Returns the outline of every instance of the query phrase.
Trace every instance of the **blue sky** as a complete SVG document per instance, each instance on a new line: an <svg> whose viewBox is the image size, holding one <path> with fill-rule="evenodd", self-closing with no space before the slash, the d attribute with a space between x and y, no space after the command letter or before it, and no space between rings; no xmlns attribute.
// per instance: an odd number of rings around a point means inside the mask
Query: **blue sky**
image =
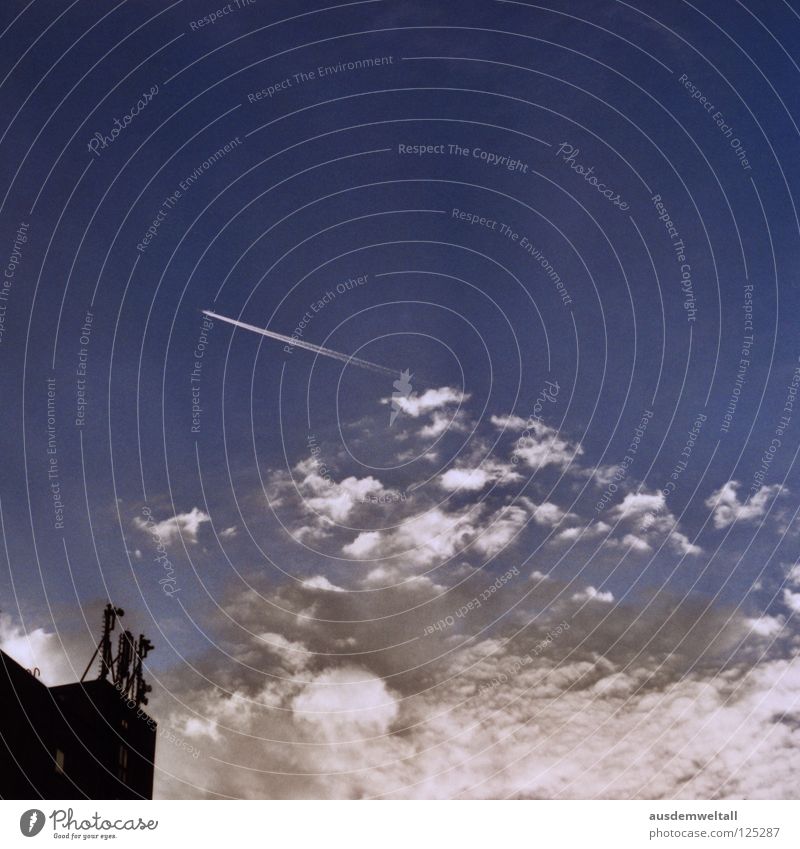
<svg viewBox="0 0 800 849"><path fill-rule="evenodd" d="M65 681L90 656L102 605L111 597L153 641L154 716L202 754L165 743L157 785L162 795L747 795L792 793L783 772L766 781L761 765L798 756L784 720L796 710L799 405L797 161L797 12L790 4L671 3L657 9L607 0L575 4L364 2L330 7L260 2L216 10L201 4L5 4L0 22L7 75L2 85L2 256L11 272L0 340L3 429L1 596L5 644ZM456 740L436 723L488 722L487 703L458 701L506 661L525 670L488 694L549 716L563 697L570 717L563 735L514 713L506 732L475 735L491 759L458 741L449 780L435 790L427 737ZM668 724L682 698L720 716L718 744L732 759L690 754L693 736L666 744L673 773L647 738L614 725L617 707L642 715L642 728ZM411 393L397 395L392 378L203 318L205 309L411 374ZM746 753L733 738L739 715L770 743ZM530 756L517 765L505 749L507 736L530 743ZM560 678L553 694L524 677L538 670ZM303 774L282 787L268 777L290 763ZM613 758L627 747L642 764L630 775ZM747 699L759 688L774 695L768 713ZM318 761L299 754L312 738L326 741ZM535 647L564 620L552 652ZM580 759L560 744L591 740ZM258 706L235 720L236 700ZM489 592L466 616L454 613ZM318 778L352 771L359 780Z"/></svg>

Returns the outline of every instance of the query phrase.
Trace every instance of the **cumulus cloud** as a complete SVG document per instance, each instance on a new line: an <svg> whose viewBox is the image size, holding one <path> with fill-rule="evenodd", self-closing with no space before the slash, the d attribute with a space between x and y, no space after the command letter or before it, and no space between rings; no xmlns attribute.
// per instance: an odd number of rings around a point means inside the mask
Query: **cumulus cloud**
<svg viewBox="0 0 800 849"><path fill-rule="evenodd" d="M268 494L270 504L276 508L285 508L294 524L293 533L297 539L313 538L324 539L337 526L351 521L356 513L366 504L380 499L397 498L399 493L384 487L380 480L370 475L363 477L349 475L340 480L334 478L332 470L314 455L297 463L292 469L293 475L274 473L270 476Z"/></svg>
<svg viewBox="0 0 800 849"><path fill-rule="evenodd" d="M158 746L157 796L276 798L506 798L732 798L792 795L799 768L800 679L796 662L800 569L789 565L773 609L743 613L657 592L633 603L602 552L558 560L553 546L608 537L617 561L620 546L647 554L663 543L682 555L702 552L680 529L661 492L629 492L590 523L577 514L575 477L550 492L537 479L514 501L496 483L521 480L520 469L571 469L588 482L579 462L584 448L568 436L537 421L521 441L513 441L529 424L517 416L493 417L493 428L510 431L495 454L477 441L421 489L404 480L414 499L393 503L388 483L356 469L339 475L320 462L321 452L268 479L269 504L287 512L289 527L330 540L332 552L360 562L340 563L329 574L316 555L303 550L296 581L253 569L246 592L229 587L220 603L226 615L201 624L211 638L201 655L155 679L152 710L162 727L174 728L201 750L197 760L179 746ZM420 427L403 442L411 463L420 439L464 426L453 414L462 394L445 386L401 401L402 411ZM0 643L27 664L56 665L56 636L40 628L25 636L0 618ZM735 481L715 492L714 516L717 527L763 515L774 488L763 488L751 501L740 503ZM209 517L197 508L167 520L136 525L173 542L181 535L193 542ZM536 538L552 528L555 542L542 554L523 535L528 527ZM223 539L235 536L235 525L220 532Z"/></svg>
<svg viewBox="0 0 800 849"><path fill-rule="evenodd" d="M585 589L573 594L572 599L579 602L586 601L594 601L602 603L614 603L614 595L609 591L604 592L598 590L593 586L589 585Z"/></svg>
<svg viewBox="0 0 800 849"><path fill-rule="evenodd" d="M739 492L741 485L738 481L731 480L715 491L707 498L705 503L708 508L712 510L714 524L717 529L723 529L736 522L751 522L761 519L766 513L771 501L782 491L781 484L766 485L759 487L757 491L742 502L739 497Z"/></svg>
<svg viewBox="0 0 800 849"><path fill-rule="evenodd" d="M72 653L65 647L59 634L38 626L27 630L8 614L0 613L0 649L26 669L39 671L41 682L48 686L70 683L78 679L83 671L73 668Z"/></svg>
<svg viewBox="0 0 800 849"><path fill-rule="evenodd" d="M620 471L619 465L599 465L594 468L587 470L587 474L598 488L604 489L615 480L615 478Z"/></svg>
<svg viewBox="0 0 800 849"><path fill-rule="evenodd" d="M652 550L652 540L665 537L668 545L675 551L683 555L698 555L702 553L701 547L693 543L682 531L678 530L676 518L667 507L665 496L662 492L652 492L640 491L626 494L622 502L612 507L608 515L625 531L620 544L625 547L644 552Z"/></svg>
<svg viewBox="0 0 800 849"><path fill-rule="evenodd" d="M304 501L308 508L314 512L338 522L347 521L355 505L362 503L369 496L377 496L384 493L384 489L380 481L369 476L364 478L349 477L337 483L313 490L313 494L309 494Z"/></svg>
<svg viewBox="0 0 800 849"><path fill-rule="evenodd" d="M639 492L627 494L621 503L613 507L611 513L614 517L621 520L630 519L641 519L648 515L658 514L664 509L665 499L663 493L654 493Z"/></svg>
<svg viewBox="0 0 800 849"><path fill-rule="evenodd" d="M468 417L463 414L457 414L451 415L438 411L431 414L429 422L419 430L419 436L424 439L435 439L447 431L453 433L464 432L467 428Z"/></svg>
<svg viewBox="0 0 800 849"><path fill-rule="evenodd" d="M462 432L467 430L469 419L463 405L470 400L471 395L453 387L444 386L428 389L421 393L412 392L407 398L397 394L380 399L383 405L392 404L393 416L396 412L411 420L423 420L424 424L411 434L405 430L394 433L393 438L397 440L405 440L415 436L427 440L436 439L446 432Z"/></svg>
<svg viewBox="0 0 800 849"><path fill-rule="evenodd" d="M489 512L484 505L473 505L464 509L448 510L439 507L430 509L405 521L398 527L390 530L361 532L341 549L347 557L374 560L393 557L398 572L419 567L439 565L472 548L484 556L491 557L507 547L529 519L529 513L519 505L512 505Z"/></svg>
<svg viewBox="0 0 800 849"><path fill-rule="evenodd" d="M562 508L555 504L548 501L537 504L526 497L522 497L519 502L526 505L530 511L533 519L537 524L547 526L554 526L566 519L571 519L578 518L570 514L566 513Z"/></svg>
<svg viewBox="0 0 800 849"><path fill-rule="evenodd" d="M490 459L485 461L476 467L458 466L449 469L439 477L438 482L441 488L448 491L478 492L490 484L499 483L504 485L521 481L522 477L511 464Z"/></svg>
<svg viewBox="0 0 800 849"><path fill-rule="evenodd" d="M800 593L785 589L783 592L783 603L794 612L800 614Z"/></svg>
<svg viewBox="0 0 800 849"><path fill-rule="evenodd" d="M578 539L585 540L607 535L611 530L611 526L599 519L584 526L575 526L563 529L557 536L557 539L567 541L573 541Z"/></svg>
<svg viewBox="0 0 800 849"><path fill-rule="evenodd" d="M566 468L585 452L582 446L560 435L559 431L540 422L536 422L528 429L517 427L511 429L511 424L517 424L515 416L507 420L509 429L522 430L521 434L515 442L512 455L516 461L524 464L533 469L542 469L548 466L555 466L562 469Z"/></svg>
<svg viewBox="0 0 800 849"><path fill-rule="evenodd" d="M444 489L451 490L479 491L492 481L492 477L487 470L479 468L473 469L457 468L453 468L444 473L439 479L439 485Z"/></svg>
<svg viewBox="0 0 800 849"><path fill-rule="evenodd" d="M491 556L505 549L514 539L528 520L528 512L516 504L500 509L491 516L485 526L475 532L474 545L477 550L486 555Z"/></svg>
<svg viewBox="0 0 800 849"><path fill-rule="evenodd" d="M292 700L292 707L295 714L302 722L310 723L326 739L335 741L364 735L373 736L386 734L398 713L398 704L383 680L365 670L350 666L327 670L312 678Z"/></svg>
<svg viewBox="0 0 800 849"><path fill-rule="evenodd" d="M338 592L344 592L343 588L336 585L329 581L325 576L318 575L303 581L303 585L307 588Z"/></svg>
<svg viewBox="0 0 800 849"><path fill-rule="evenodd" d="M382 399L383 404L396 404L403 413L412 418L416 418L450 406L458 405L469 400L470 396L452 387L445 386L434 389L429 389L419 395L414 394L409 397L389 398Z"/></svg>
<svg viewBox="0 0 800 849"><path fill-rule="evenodd" d="M653 550L647 540L634 534L629 533L624 535L618 543L621 547L641 552L648 552Z"/></svg>
<svg viewBox="0 0 800 849"><path fill-rule="evenodd" d="M514 415L491 415L490 420L491 424L501 430L523 431L526 427L526 420L520 416Z"/></svg>
<svg viewBox="0 0 800 849"><path fill-rule="evenodd" d="M746 623L754 633L760 636L771 638L781 634L785 625L785 619L781 616L774 616L766 615L760 617L747 619Z"/></svg>
<svg viewBox="0 0 800 849"><path fill-rule="evenodd" d="M228 796L254 798L594 798L730 798L791 795L800 763L796 734L800 716L800 682L796 666L800 571L793 563L769 608L738 610L653 589L653 574L634 582L616 572L621 549L652 556L658 548L699 557L703 551L679 526L663 493L626 486L589 522L579 488L591 489L582 446L567 432L512 416L492 416L492 441L478 432L452 457L447 437L436 445L442 469L415 466L427 439L473 423L467 410L455 417L461 393L445 386L399 401L410 426L386 435L402 444L404 469L368 474L340 455L341 474L322 464L323 451L270 478L270 502L288 513L286 525L325 538L338 562L330 573L315 554L298 565L297 579L275 584L275 575L247 575L256 592L232 590L221 603L230 616L215 622L215 643L202 658L169 676L171 693L153 693L159 718L202 748L200 760L186 760L179 747L161 747L157 788L159 796ZM742 504L734 481L714 493L715 524L751 520L768 508L771 487ZM584 559L574 542L608 543ZM386 498L394 483L411 495L406 502ZM515 496L498 484L530 478ZM602 466L595 478L610 481L617 469ZM551 479L570 468L550 490Z"/></svg>
<svg viewBox="0 0 800 849"><path fill-rule="evenodd" d="M362 532L350 543L344 546L343 553L348 556L373 559L401 555L406 563L425 566L451 558L457 551L461 550L475 533L475 528L468 509L450 512L438 508L429 510L404 522L400 527L389 531Z"/></svg>
<svg viewBox="0 0 800 849"><path fill-rule="evenodd" d="M641 491L626 494L622 501L607 510L608 522L598 519L583 525L574 524L559 531L555 538L556 542L575 542L596 540L603 537L605 545L615 549L623 549L643 553L652 552L662 541L675 552L684 555L701 555L701 547L692 542L685 533L679 530L677 520L668 508L663 493ZM581 521L570 513L566 518L572 521Z"/></svg>
<svg viewBox="0 0 800 849"><path fill-rule="evenodd" d="M302 626L286 614L275 624L288 630L283 646L276 643L247 655L250 667L232 671L229 658L203 672L226 682L225 689L203 687L193 699L191 681L177 682L190 711L171 704L164 721L183 730L202 749L201 759L188 762L177 747L162 748L156 786L158 796L231 796L251 798L792 798L800 757L795 730L800 709L800 668L789 659L768 657L761 663L748 662L742 640L763 638L748 620L668 603L639 618L592 585L566 598L558 581L549 580L534 587L544 598L546 614L512 639L497 631L459 645L460 621L407 649L408 627L438 613L415 611L399 620L388 615L382 603L341 593L324 593L317 621ZM295 586L280 592L280 608L305 605L310 589ZM245 624L261 615L261 607L250 597L239 610ZM346 634L353 638L341 660L331 655L331 645L345 643ZM293 670L280 660L282 653L305 659Z"/></svg>
<svg viewBox="0 0 800 849"><path fill-rule="evenodd" d="M191 511L179 514L161 521L151 523L140 517L134 517L134 525L137 529L155 534L165 544L175 543L180 537L192 543L196 543L201 525L210 521L210 517L195 506Z"/></svg>

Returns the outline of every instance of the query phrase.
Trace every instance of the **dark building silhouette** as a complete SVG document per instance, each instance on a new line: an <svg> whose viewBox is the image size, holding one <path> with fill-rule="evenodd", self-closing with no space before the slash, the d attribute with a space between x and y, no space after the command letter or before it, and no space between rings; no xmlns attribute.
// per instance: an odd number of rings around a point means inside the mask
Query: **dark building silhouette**
<svg viewBox="0 0 800 849"><path fill-rule="evenodd" d="M138 675L127 675L117 664L118 659L133 659L133 671L139 644L133 642L128 631L120 639L120 653L113 659L104 651L101 660L101 673L99 679L49 688L0 650L0 797L7 799L39 798L48 799L121 799L152 798L157 723L141 709L148 689L141 679L141 653L139 657ZM109 645L110 628L106 628L99 649ZM106 626L110 622L106 609Z"/></svg>

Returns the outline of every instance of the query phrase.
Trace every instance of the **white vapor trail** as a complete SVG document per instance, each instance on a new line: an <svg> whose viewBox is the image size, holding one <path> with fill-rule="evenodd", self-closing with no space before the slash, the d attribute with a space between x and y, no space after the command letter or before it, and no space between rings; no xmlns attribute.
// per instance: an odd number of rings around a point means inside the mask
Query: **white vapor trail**
<svg viewBox="0 0 800 849"><path fill-rule="evenodd" d="M374 372L397 378L400 372L356 357L348 355L293 337L265 329L214 313L203 309L203 314L209 317L284 343L293 347L298 347L325 356L330 357L344 363L358 366Z"/></svg>

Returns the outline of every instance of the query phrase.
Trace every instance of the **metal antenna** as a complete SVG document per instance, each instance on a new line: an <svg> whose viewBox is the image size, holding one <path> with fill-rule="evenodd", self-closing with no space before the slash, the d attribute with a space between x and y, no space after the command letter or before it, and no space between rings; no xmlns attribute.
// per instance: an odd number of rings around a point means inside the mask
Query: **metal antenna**
<svg viewBox="0 0 800 849"><path fill-rule="evenodd" d="M136 661L134 667L133 677L134 689L134 699L137 705L148 704L147 693L152 691L152 686L145 682L143 676L143 661L153 648L153 644L140 633L138 642L136 646Z"/></svg>
<svg viewBox="0 0 800 849"><path fill-rule="evenodd" d="M113 673L112 681L116 685L120 692L127 694L129 690L131 681L131 667L134 657L134 647L133 634L127 630L120 635L118 645L118 652Z"/></svg>
<svg viewBox="0 0 800 849"><path fill-rule="evenodd" d="M117 617L124 617L124 610L109 603L104 608L103 630L101 639L80 680L84 681L96 657L100 654L100 672L98 678L102 680L106 680L113 667L113 660L111 646L111 633L115 628Z"/></svg>
<svg viewBox="0 0 800 849"><path fill-rule="evenodd" d="M96 657L100 654L100 668L98 680L108 680L109 676L116 689L125 696L132 696L137 706L148 703L147 693L152 692L152 687L145 682L143 675L143 662L154 646L142 633L136 641L132 632L126 629L119 635L116 658L112 653L111 634L115 628L118 617L122 617L125 612L109 603L104 609L103 632L99 643L80 680L83 682Z"/></svg>

